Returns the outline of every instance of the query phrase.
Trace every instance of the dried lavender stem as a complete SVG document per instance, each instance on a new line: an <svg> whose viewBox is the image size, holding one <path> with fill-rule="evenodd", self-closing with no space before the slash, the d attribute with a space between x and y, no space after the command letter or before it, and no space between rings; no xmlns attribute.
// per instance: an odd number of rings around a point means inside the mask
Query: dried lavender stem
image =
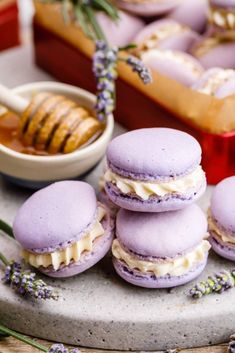
<svg viewBox="0 0 235 353"><path fill-rule="evenodd" d="M2 325L0 325L0 332L2 332L15 338L20 341L25 343L40 350L44 352L48 352L48 351L47 347L44 346L29 338L25 336L6 327Z"/></svg>
<svg viewBox="0 0 235 353"><path fill-rule="evenodd" d="M4 231L5 233L9 235L9 236L14 238L14 236L13 231L11 226L1 219L0 220L0 230Z"/></svg>
<svg viewBox="0 0 235 353"><path fill-rule="evenodd" d="M4 265L8 266L9 264L9 262L4 255L0 252L0 260Z"/></svg>

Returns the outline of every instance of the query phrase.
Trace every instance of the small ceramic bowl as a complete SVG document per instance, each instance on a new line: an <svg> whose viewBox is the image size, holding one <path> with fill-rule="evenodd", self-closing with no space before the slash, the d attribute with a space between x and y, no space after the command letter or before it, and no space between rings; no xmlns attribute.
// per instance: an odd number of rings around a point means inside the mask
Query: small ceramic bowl
<svg viewBox="0 0 235 353"><path fill-rule="evenodd" d="M21 186L37 189L47 185L55 181L69 179L75 179L82 176L90 171L101 159L105 153L107 145L111 138L115 120L111 117L107 120L107 124L101 136L91 144L81 149L68 154L49 156L38 156L25 154L17 152L0 144L0 173L9 180ZM92 109L95 102L95 96L87 91L71 85L55 82L35 82L16 87L13 91L22 96L28 98L34 93L42 91L48 91L65 95L85 107Z"/></svg>

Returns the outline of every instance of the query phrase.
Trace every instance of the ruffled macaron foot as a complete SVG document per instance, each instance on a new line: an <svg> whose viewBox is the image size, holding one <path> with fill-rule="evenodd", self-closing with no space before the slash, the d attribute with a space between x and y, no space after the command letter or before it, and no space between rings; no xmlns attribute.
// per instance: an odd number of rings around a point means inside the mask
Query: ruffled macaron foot
<svg viewBox="0 0 235 353"><path fill-rule="evenodd" d="M164 212L176 210L184 208L196 201L203 195L206 189L206 181L202 181L204 182L197 188L191 190L186 193L188 194L169 194L162 197L155 196L151 196L148 200L143 200L135 195L127 194L122 194L115 185L111 183L107 183L105 187L106 192L113 204L115 204L120 207L126 209L133 211L142 212Z"/></svg>
<svg viewBox="0 0 235 353"><path fill-rule="evenodd" d="M171 288L183 285L197 278L202 273L205 268L207 262L206 259L195 267L185 274L180 276L173 276L167 275L159 277L154 274L144 274L134 269L129 269L125 263L121 261L114 258L113 263L115 269L118 275L127 282L140 287L147 288L158 289Z"/></svg>

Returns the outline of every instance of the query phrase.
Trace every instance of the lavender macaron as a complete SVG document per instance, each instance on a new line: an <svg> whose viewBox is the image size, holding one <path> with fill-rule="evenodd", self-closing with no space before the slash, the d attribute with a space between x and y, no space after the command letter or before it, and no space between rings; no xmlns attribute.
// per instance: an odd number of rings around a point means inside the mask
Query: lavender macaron
<svg viewBox="0 0 235 353"><path fill-rule="evenodd" d="M191 205L185 209L171 212L159 213L139 213L121 209L118 213L116 223L116 238L113 242L112 249L114 267L116 271L124 280L135 285L148 288L165 288L178 286L186 283L194 279L201 274L206 265L210 243L205 239L207 236L207 222L204 214L199 207L195 205Z"/></svg>
<svg viewBox="0 0 235 353"><path fill-rule="evenodd" d="M113 222L107 209L103 204L97 202L94 189L88 183L77 181L61 181L53 184L33 194L21 207L16 216L13 227L14 236L21 245L23 249L23 257L26 263L27 263L49 276L62 278L72 276L80 273L91 267L104 257L109 250L113 239Z"/></svg>
<svg viewBox="0 0 235 353"><path fill-rule="evenodd" d="M230 260L235 261L235 176L224 179L215 188L212 195L210 208L208 212L208 218L210 237L209 239L213 249L216 253L225 258Z"/></svg>
<svg viewBox="0 0 235 353"><path fill-rule="evenodd" d="M144 64L151 69L165 76L169 77L186 86L192 86L200 77L204 71L202 66L195 58L190 55L186 53L174 50L163 50L153 49L142 53L141 58Z"/></svg>
<svg viewBox="0 0 235 353"><path fill-rule="evenodd" d="M171 10L175 8L180 4L182 0L115 0L116 4L121 8L124 10L140 16L147 17L151 17L157 15L162 15L167 13Z"/></svg>
<svg viewBox="0 0 235 353"><path fill-rule="evenodd" d="M188 27L179 23L179 22L169 19L163 19L152 22L148 25L138 33L134 40L135 43L137 43L140 50L159 49L169 49L183 51L187 52L199 38L199 34L193 31Z"/></svg>
<svg viewBox="0 0 235 353"><path fill-rule="evenodd" d="M208 0L183 0L180 5L169 14L169 17L179 22L188 26L194 30L200 33L202 33L206 27L207 22L208 10L209 12Z"/></svg>
<svg viewBox="0 0 235 353"><path fill-rule="evenodd" d="M206 186L206 181L205 174L200 166L201 158L201 149L199 143L191 136L183 132L177 130L165 128L150 128L131 131L115 138L109 145L107 151L107 159L108 167L104 176L106 192L112 202L120 207L134 211L145 212L159 212L175 210L183 208L194 202L204 193Z"/></svg>
<svg viewBox="0 0 235 353"><path fill-rule="evenodd" d="M224 98L231 95L235 95L235 70L228 69L213 68L206 71L201 77L192 87L192 89L202 93L210 95L220 99Z"/></svg>
<svg viewBox="0 0 235 353"><path fill-rule="evenodd" d="M114 21L107 15L103 12L97 12L97 20L99 24L105 33L109 43L115 46L119 46L121 47L126 45L132 42L137 33L144 28L144 23L141 19L129 14L119 10L119 16L118 20Z"/></svg>

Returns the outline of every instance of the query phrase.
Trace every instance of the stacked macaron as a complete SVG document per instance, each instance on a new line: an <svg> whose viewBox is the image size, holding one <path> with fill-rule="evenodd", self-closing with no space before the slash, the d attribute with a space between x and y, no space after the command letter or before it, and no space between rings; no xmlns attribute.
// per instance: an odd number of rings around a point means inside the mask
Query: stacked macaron
<svg viewBox="0 0 235 353"><path fill-rule="evenodd" d="M210 242L212 246L213 250L221 256L230 260L235 261L235 196L235 176L224 179L215 188L212 194L211 203L210 208L208 212L208 220L210 236Z"/></svg>
<svg viewBox="0 0 235 353"><path fill-rule="evenodd" d="M151 288L163 288L176 286L186 283L199 275L205 266L210 245L206 239L207 233L207 224L205 214L195 205L191 205L205 192L206 182L205 175L200 165L201 159L201 148L197 141L186 133L171 129L163 128L153 128L151 129L142 129L126 133L114 139L110 144L107 151L107 167L104 177L106 193L112 202L122 209L118 211L116 223L116 238L112 244L113 261L116 271L122 278L131 283L139 286Z"/></svg>
<svg viewBox="0 0 235 353"><path fill-rule="evenodd" d="M111 246L113 238L113 220L111 219L109 210L102 204L97 202L94 189L87 183L76 181L61 181L53 184L35 193L22 205L17 214L14 222L13 229L14 235L23 248L23 257L26 263L27 263L49 276L61 278L75 275L81 273L95 264L104 257L109 250Z"/></svg>

